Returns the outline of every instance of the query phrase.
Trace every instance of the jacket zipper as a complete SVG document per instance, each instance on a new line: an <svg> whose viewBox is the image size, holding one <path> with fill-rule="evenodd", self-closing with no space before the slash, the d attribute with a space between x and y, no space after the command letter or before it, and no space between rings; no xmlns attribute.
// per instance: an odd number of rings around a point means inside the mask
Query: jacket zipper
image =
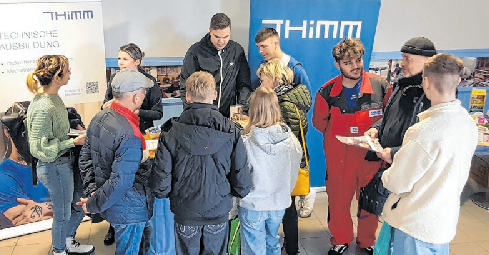
<svg viewBox="0 0 489 255"><path fill-rule="evenodd" d="M220 103L222 95L222 90L223 74L222 72L223 68L223 62L221 54L222 50L218 50L218 55L220 59L220 78L219 93L218 106L218 110L220 107Z"/></svg>

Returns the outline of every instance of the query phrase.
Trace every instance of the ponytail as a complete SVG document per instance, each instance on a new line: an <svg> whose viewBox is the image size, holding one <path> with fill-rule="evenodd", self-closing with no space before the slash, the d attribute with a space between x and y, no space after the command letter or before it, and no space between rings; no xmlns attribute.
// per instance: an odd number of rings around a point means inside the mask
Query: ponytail
<svg viewBox="0 0 489 255"><path fill-rule="evenodd" d="M34 94L38 93L39 89L39 85L37 80L35 79L34 78L34 72L28 74L26 82L27 83L27 87L30 92Z"/></svg>

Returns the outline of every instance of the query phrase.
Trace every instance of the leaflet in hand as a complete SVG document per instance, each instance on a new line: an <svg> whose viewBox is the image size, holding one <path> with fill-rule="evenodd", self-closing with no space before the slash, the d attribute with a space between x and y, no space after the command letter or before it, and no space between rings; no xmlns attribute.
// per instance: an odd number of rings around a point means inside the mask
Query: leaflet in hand
<svg viewBox="0 0 489 255"><path fill-rule="evenodd" d="M74 136L74 137L84 134L86 134L86 130L79 130L70 128L70 132L67 134L70 136Z"/></svg>
<svg viewBox="0 0 489 255"><path fill-rule="evenodd" d="M349 137L341 136L336 135L336 138L341 142L348 145L358 146L359 147L374 151L375 152L379 152L383 149L379 142L377 138L372 140L370 137L366 136Z"/></svg>

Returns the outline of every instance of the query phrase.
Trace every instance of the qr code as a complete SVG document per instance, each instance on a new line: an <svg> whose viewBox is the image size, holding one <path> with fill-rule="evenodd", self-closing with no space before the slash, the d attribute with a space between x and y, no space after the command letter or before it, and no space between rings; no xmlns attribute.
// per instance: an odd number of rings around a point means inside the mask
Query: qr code
<svg viewBox="0 0 489 255"><path fill-rule="evenodd" d="M86 82L86 93L89 94L99 93L99 86L98 81L94 82Z"/></svg>

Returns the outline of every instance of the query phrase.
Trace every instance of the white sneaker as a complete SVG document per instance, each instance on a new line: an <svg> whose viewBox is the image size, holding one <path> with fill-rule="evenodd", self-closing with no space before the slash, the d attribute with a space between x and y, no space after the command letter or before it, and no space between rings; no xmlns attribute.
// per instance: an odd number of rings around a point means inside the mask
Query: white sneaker
<svg viewBox="0 0 489 255"><path fill-rule="evenodd" d="M53 255L66 255L66 253L64 250L63 252L57 253L58 252L53 252Z"/></svg>
<svg viewBox="0 0 489 255"><path fill-rule="evenodd" d="M302 210L303 206L303 201L305 196L299 196L297 200L296 201L296 210L298 211Z"/></svg>
<svg viewBox="0 0 489 255"><path fill-rule="evenodd" d="M299 217L303 218L307 218L311 216L316 195L316 190L312 188L310 188L310 190L309 194L305 196L301 196L302 203L299 212Z"/></svg>
<svg viewBox="0 0 489 255"><path fill-rule="evenodd" d="M66 253L71 255L75 255L79 254L80 255L84 255L92 253L95 249L92 245L82 245L73 238L71 237L67 237L66 240L67 251Z"/></svg>

